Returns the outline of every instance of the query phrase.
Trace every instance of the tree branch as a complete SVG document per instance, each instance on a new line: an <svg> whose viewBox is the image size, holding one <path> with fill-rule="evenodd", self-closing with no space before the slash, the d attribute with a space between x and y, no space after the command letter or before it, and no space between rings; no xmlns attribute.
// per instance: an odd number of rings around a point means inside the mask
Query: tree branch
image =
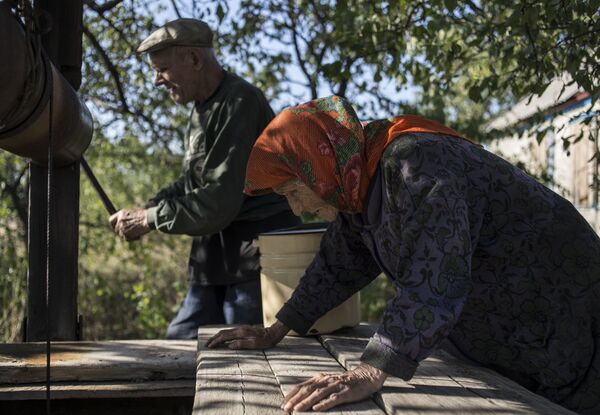
<svg viewBox="0 0 600 415"><path fill-rule="evenodd" d="M298 60L299 65L302 72L306 77L309 83L311 92L311 99L317 99L317 87L315 81L311 75L308 71L305 60L302 58L302 54L298 42L298 34L296 28L296 21L294 16L292 10L288 10L288 16L291 22L292 38L294 46L295 53Z"/></svg>
<svg viewBox="0 0 600 415"><path fill-rule="evenodd" d="M130 111L128 103L127 103L122 83L117 69L106 52L101 45L97 39L89 30L87 26L83 25L83 31L84 35L88 38L92 45L99 55L114 81L118 94L121 103L122 111L129 113Z"/></svg>
<svg viewBox="0 0 600 415"><path fill-rule="evenodd" d="M130 42L128 38L121 29L117 28L112 19L109 18L103 15L101 15L101 17L115 32L119 34L119 38L124 42L130 47L133 49L135 49L134 45Z"/></svg>
<svg viewBox="0 0 600 415"><path fill-rule="evenodd" d="M118 5L124 1L122 0L111 0L101 5L98 5L95 1L91 0L83 0L84 4L86 4L89 8L93 10L99 14L102 14L110 10Z"/></svg>
<svg viewBox="0 0 600 415"><path fill-rule="evenodd" d="M337 95L344 97L350 80L350 76L346 76L348 77L343 78L338 87L336 94ZM351 73L350 72L350 70L356 59L352 58L347 58L344 63L343 68L343 72Z"/></svg>
<svg viewBox="0 0 600 415"><path fill-rule="evenodd" d="M540 66L540 64L536 42L532 33L531 30L530 26L526 24L525 31L530 44L533 51L534 58L536 70L536 76L540 76L539 70Z"/></svg>
<svg viewBox="0 0 600 415"><path fill-rule="evenodd" d="M170 0L170 1L175 12L179 19L180 18L181 20L182 16L176 3L176 0Z"/></svg>

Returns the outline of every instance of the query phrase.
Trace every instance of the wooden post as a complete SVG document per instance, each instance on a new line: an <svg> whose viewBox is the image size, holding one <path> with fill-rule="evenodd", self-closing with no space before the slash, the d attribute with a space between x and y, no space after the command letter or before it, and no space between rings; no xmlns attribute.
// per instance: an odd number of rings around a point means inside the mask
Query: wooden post
<svg viewBox="0 0 600 415"><path fill-rule="evenodd" d="M50 304L51 340L78 340L77 315L77 307L79 195L79 162L69 166L53 169L53 198L51 222L52 241L51 246L52 264L49 296ZM28 237L29 259L28 286L28 311L26 341L42 341L46 339L46 226L47 168L30 162L29 217Z"/></svg>
<svg viewBox="0 0 600 415"><path fill-rule="evenodd" d="M50 297L50 318L51 325L50 336L52 340L78 340L80 336L77 324L78 244L80 166L78 161L72 165L53 169L53 203L51 207L52 263L49 297ZM42 341L46 339L46 232L47 168L30 162L29 216L28 237L29 269L28 274L28 301L25 337L25 341ZM51 29L42 39L43 46L51 60L75 89L79 89L81 70L82 0L37 0L35 4L36 9L44 11L50 17Z"/></svg>

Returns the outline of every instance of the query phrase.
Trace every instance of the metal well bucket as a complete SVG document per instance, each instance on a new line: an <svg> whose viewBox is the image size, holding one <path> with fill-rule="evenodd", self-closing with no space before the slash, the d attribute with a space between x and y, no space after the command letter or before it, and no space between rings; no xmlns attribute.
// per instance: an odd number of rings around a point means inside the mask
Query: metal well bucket
<svg viewBox="0 0 600 415"><path fill-rule="evenodd" d="M325 230L323 226L311 227L275 232L271 232L259 235L257 244L261 253L261 281L263 320L265 327L273 324L276 320L275 315L291 295L318 250L322 236ZM351 327L357 325L360 321L360 294L358 292L346 301L323 316L309 329L308 334L325 334L344 327ZM291 335L298 335L292 331Z"/></svg>
<svg viewBox="0 0 600 415"><path fill-rule="evenodd" d="M0 38L3 42L0 51L0 84L2 88L0 95L0 148L20 156L28 158L39 164L47 165L50 125L52 125L52 139L54 162L56 166L68 165L78 160L88 147L92 139L93 125L92 116L83 101L68 82L55 67L47 56L39 51L41 47L33 38L28 39L18 20L13 14L7 2L0 2Z"/></svg>

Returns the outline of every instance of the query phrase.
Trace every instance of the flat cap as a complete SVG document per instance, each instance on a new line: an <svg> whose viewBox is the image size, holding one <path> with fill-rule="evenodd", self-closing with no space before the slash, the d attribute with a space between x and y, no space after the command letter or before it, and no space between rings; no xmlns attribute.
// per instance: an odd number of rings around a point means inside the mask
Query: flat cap
<svg viewBox="0 0 600 415"><path fill-rule="evenodd" d="M213 34L209 26L204 22L200 20L188 18L182 18L167 23L150 34L146 39L141 42L136 51L138 53L142 53L153 52L171 46L184 46L207 47L212 47Z"/></svg>

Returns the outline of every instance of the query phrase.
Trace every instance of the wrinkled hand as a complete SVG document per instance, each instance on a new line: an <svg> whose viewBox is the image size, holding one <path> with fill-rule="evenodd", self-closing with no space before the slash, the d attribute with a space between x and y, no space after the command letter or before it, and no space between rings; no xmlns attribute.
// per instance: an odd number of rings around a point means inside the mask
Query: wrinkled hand
<svg viewBox="0 0 600 415"><path fill-rule="evenodd" d="M384 372L365 363L361 363L356 369L342 373L332 374L319 374L296 386L285 396L282 407L286 411L324 411L341 404L363 400L381 388L387 376Z"/></svg>
<svg viewBox="0 0 600 415"><path fill-rule="evenodd" d="M139 239L143 235L149 232L150 228L147 222L146 211L144 208L138 208L134 209L123 209L110 216L109 221L115 232L122 238L128 241Z"/></svg>
<svg viewBox="0 0 600 415"><path fill-rule="evenodd" d="M290 329L282 323L278 321L271 326L266 328L255 326L245 326L232 329L223 330L213 336L206 342L206 347L213 348L223 344L232 349L265 349L275 346L288 333Z"/></svg>

